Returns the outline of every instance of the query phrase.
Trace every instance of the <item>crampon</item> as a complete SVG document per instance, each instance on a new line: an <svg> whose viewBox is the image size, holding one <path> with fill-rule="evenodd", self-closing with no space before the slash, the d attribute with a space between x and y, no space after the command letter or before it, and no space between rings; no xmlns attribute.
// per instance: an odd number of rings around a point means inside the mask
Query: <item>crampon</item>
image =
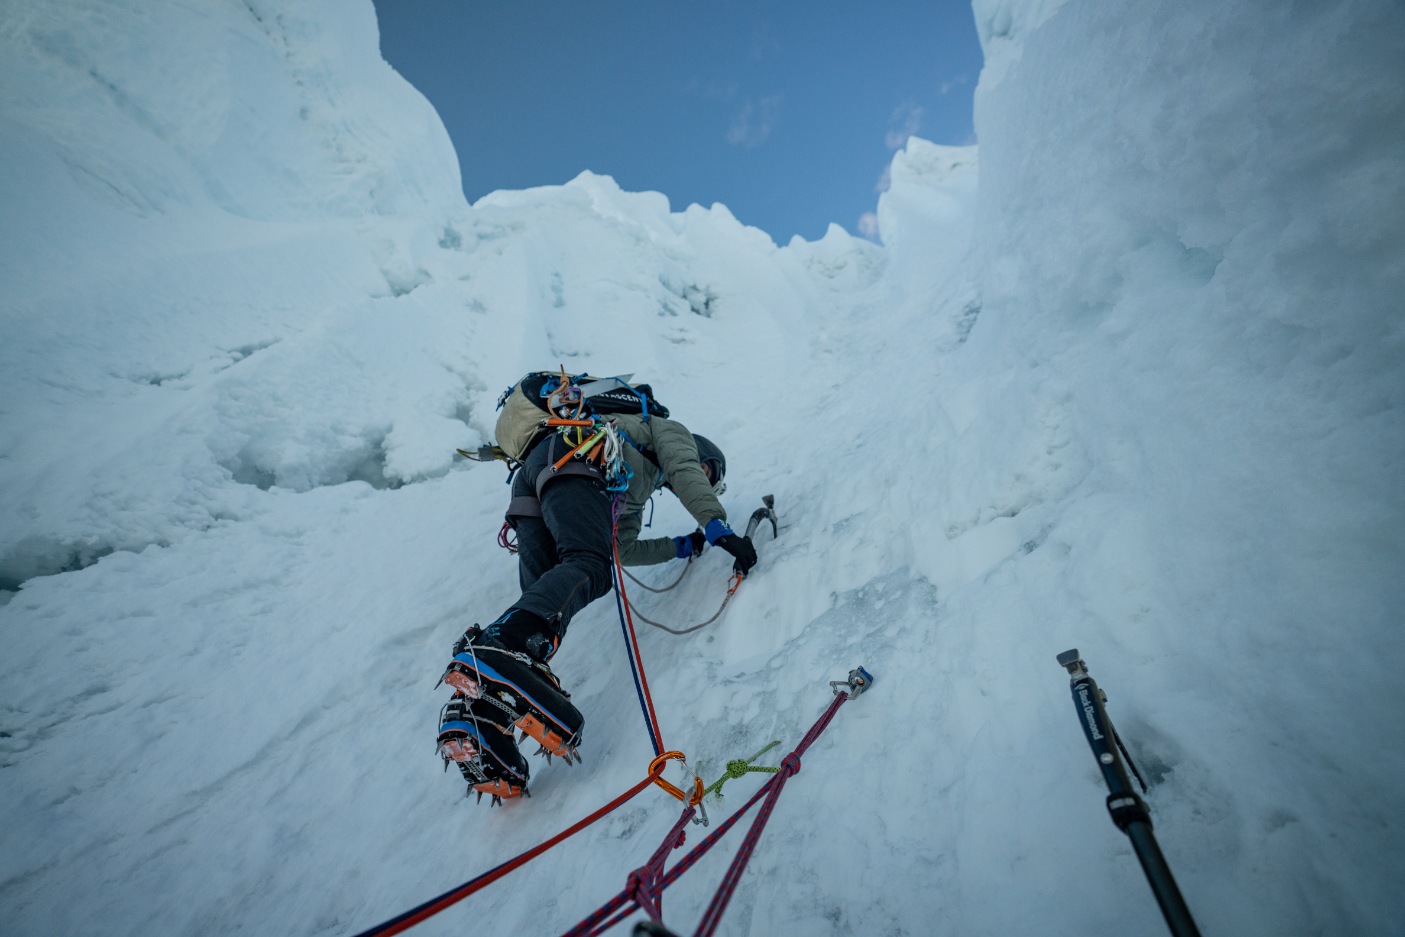
<svg viewBox="0 0 1405 937"><path fill-rule="evenodd" d="M490 707L500 711L498 717L539 743L541 753L573 763L581 759L578 750L584 719L548 666L524 654L507 649L474 625L455 645L453 658L441 679L479 707Z"/></svg>
<svg viewBox="0 0 1405 937"><path fill-rule="evenodd" d="M473 699L457 692L441 711L437 750L444 761L446 770L450 762L457 764L471 791L477 792L480 802L484 794L491 795L493 805L523 795L530 796L527 786L529 767L514 741L511 724L502 710L485 700Z"/></svg>

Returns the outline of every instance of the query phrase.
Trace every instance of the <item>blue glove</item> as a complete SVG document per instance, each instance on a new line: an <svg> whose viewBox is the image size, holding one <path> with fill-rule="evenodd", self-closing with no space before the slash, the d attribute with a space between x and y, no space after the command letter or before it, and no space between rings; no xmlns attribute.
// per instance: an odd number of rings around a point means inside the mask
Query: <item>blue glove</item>
<svg viewBox="0 0 1405 937"><path fill-rule="evenodd" d="M725 520L714 518L708 522L704 530L706 540L709 545L713 545L722 537L735 534Z"/></svg>
<svg viewBox="0 0 1405 937"><path fill-rule="evenodd" d="M672 538L676 546L676 557L682 559L690 558L695 555L701 555L706 545L706 541L704 533L698 529L689 535Z"/></svg>
<svg viewBox="0 0 1405 937"><path fill-rule="evenodd" d="M734 571L744 577L756 564L758 559L754 546L749 538L737 536L724 521L717 519L710 520L705 529L708 542L723 549L735 558Z"/></svg>

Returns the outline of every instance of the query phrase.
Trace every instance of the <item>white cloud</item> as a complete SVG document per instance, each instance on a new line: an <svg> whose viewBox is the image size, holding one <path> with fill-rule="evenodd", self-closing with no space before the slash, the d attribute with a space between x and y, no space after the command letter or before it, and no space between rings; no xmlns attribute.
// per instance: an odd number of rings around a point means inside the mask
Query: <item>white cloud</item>
<svg viewBox="0 0 1405 937"><path fill-rule="evenodd" d="M897 150L905 146L907 140L921 129L924 113L923 108L912 103L908 103L894 111L891 120L892 127L885 136L885 143L890 150Z"/></svg>
<svg viewBox="0 0 1405 937"><path fill-rule="evenodd" d="M748 101L734 117L726 135L727 142L731 144L751 148L758 146L768 138L777 123L779 110L783 100L782 95L773 95L762 98L759 102Z"/></svg>
<svg viewBox="0 0 1405 937"><path fill-rule="evenodd" d="M879 242L879 228L878 219L875 213L871 212L865 212L860 217L858 221L858 231L864 237L876 242Z"/></svg>
<svg viewBox="0 0 1405 937"><path fill-rule="evenodd" d="M938 89L940 95L944 96L948 94L957 87L963 86L969 83L969 77L964 73L956 76L939 84Z"/></svg>

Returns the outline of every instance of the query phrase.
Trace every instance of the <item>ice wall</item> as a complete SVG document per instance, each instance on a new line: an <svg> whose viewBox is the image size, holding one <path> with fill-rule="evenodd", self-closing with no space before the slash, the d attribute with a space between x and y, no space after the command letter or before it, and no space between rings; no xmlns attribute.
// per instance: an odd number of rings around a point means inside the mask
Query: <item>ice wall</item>
<svg viewBox="0 0 1405 937"><path fill-rule="evenodd" d="M721 621L692 640L648 632L645 651L667 731L711 781L725 761L808 728L832 678L862 659L881 679L805 759L728 914L737 933L1162 933L1161 923L1127 846L1110 823L1053 654L1080 645L1150 781L1158 832L1206 932L1390 933L1398 914L1401 734L1393 722L1401 589L1400 250L1400 27L1397 7L1382 3L1109 6L1078 1L976 3L987 59L977 101L981 151L910 141L877 208L884 248L843 233L780 247L718 206L673 209L662 194L623 192L603 174L462 204L453 155L429 106L378 60L370 5L83 3L8 5L0 15L0 196L5 212L0 398L0 796L15 807L0 837L0 919L21 933L355 932L533 845L636 781L648 756L608 602L582 612L556 666L590 721L585 766L533 765L533 799L498 811L473 811L430 754L443 654L464 623L496 613L516 595L513 562L493 545L505 493L498 469L452 461L452 448L488 440L497 392L529 366L646 374L684 421L726 444L734 512L777 493L787 526ZM480 919L506 932L559 931L617 888L674 819L655 802L629 809L421 930L451 934ZM728 563L714 551L681 588L640 606L669 622L715 607ZM721 873L705 863L665 903L686 930ZM661 498L656 531L685 532L681 508Z"/></svg>
<svg viewBox="0 0 1405 937"><path fill-rule="evenodd" d="M1405 283L1405 230L1398 221L1405 201L1405 20L1397 3L1155 3L1135 9L1076 2L975 5L990 63L977 91L983 308L971 345L996 342L1001 386L981 399L982 419L1037 409L1061 441L1063 457L1086 466L1067 522L1087 525L1066 566L1074 598L1051 613L1083 622L1084 639L1153 661L1140 685L1192 685L1217 702L1202 709L1204 735L1162 724L1208 764L1252 763L1258 769L1236 793L1244 828L1226 861L1247 879L1262 874L1307 930L1328 932L1348 917L1363 931L1387 932L1391 873L1360 858L1400 854L1390 846L1404 739L1396 722L1361 717L1399 707L1394 671L1405 650L1398 624L1405 597L1398 569L1405 502L1405 347L1399 303ZM1323 853L1320 846L1349 828L1352 845ZM1227 929L1255 930L1248 918Z"/></svg>

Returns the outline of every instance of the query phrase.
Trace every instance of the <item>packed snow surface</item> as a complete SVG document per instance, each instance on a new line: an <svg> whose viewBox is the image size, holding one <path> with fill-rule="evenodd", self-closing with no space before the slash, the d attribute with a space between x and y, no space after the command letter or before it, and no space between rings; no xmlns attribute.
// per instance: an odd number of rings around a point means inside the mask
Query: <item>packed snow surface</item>
<svg viewBox="0 0 1405 937"><path fill-rule="evenodd" d="M0 7L0 729L0 931L7 935L356 934L543 841L643 778L651 753L611 599L578 615L554 664L586 718L582 766L532 760L531 799L479 807L432 753L449 646L468 624L493 618L517 596L515 562L495 544L507 492L502 468L453 458L492 439L496 395L529 368L636 374L688 425L723 445L734 523L774 493L784 526L718 623L683 638L646 628L639 637L665 739L709 782L775 738L774 765L829 703L828 683L863 663L877 682L841 712L790 782L722 926L725 934L1161 934L1165 928L1127 840L1115 829L1056 654L1079 647L1145 777L1159 841L1205 934L1395 934L1405 909L1405 735L1399 674L1405 661L1405 335L1405 13L1397 2L976 0L988 65L977 94L980 152L910 141L878 206L882 247L832 228L822 240L778 245L719 205L674 211L663 194L623 192L604 174L464 204L451 145L432 107L380 59L372 4L322 0L179 4L147 0L34 0ZM653 789L525 868L416 928L416 934L558 934L623 887L677 817L677 803ZM642 613L676 626L702 620L722 601L730 561L714 549L672 593L631 595ZM741 836L735 832L666 895L665 921L690 933ZM656 501L652 532L683 535L692 522L669 495ZM707 804L715 823L763 782L753 774ZM657 586L677 565L639 572Z"/></svg>

